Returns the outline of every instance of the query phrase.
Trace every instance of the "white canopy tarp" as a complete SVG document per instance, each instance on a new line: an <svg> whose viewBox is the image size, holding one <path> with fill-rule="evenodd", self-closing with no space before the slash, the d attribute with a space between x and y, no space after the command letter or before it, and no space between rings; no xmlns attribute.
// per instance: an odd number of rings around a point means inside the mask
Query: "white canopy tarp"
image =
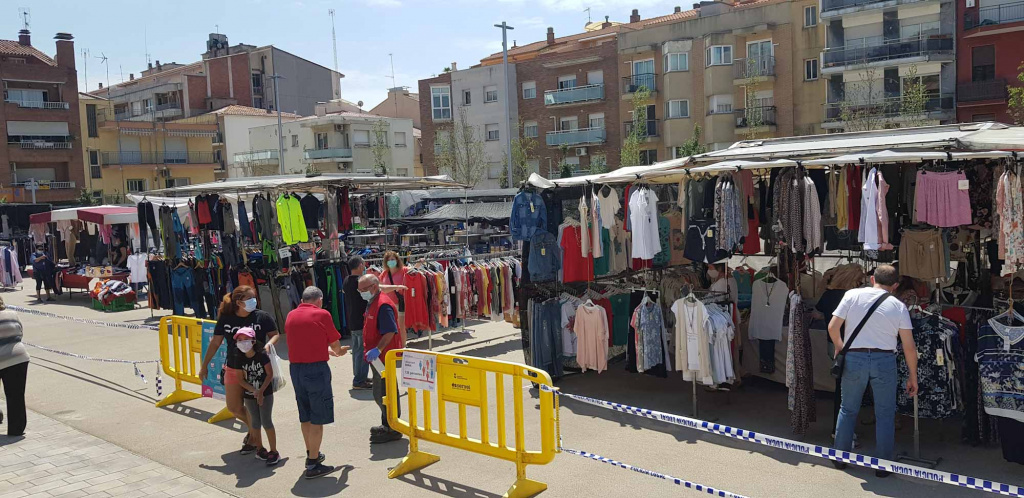
<svg viewBox="0 0 1024 498"><path fill-rule="evenodd" d="M990 149L1014 151L1024 150L1024 127L1009 127L1000 129L988 129L960 138L959 140L963 148L976 149Z"/></svg>
<svg viewBox="0 0 1024 498"><path fill-rule="evenodd" d="M430 176L426 177L368 176L337 174L322 174L317 176L293 175L283 175L252 178L238 178L200 184L154 190L146 193L167 196L189 196L201 194L226 192L233 193L251 193L264 191L281 190L314 191L322 194L328 186L351 186L357 189L390 190L405 190L435 187L462 188L466 186L452 180L448 175Z"/></svg>
<svg viewBox="0 0 1024 498"><path fill-rule="evenodd" d="M538 188L544 189L560 187L581 186L591 183L603 184L608 183L628 183L643 178L650 173L666 171L684 168L691 160L690 156L656 163L652 165L622 167L607 173L589 175L566 178L547 179L536 173L532 173L527 181L528 184Z"/></svg>
<svg viewBox="0 0 1024 498"><path fill-rule="evenodd" d="M933 151L914 151L910 152L900 151L884 150L879 152L841 155L836 157L811 160L802 163L806 166L825 166L862 163L867 164L907 162L917 162L927 160L956 160L998 158L1010 157L1013 153L1006 151L988 151L954 152L949 153Z"/></svg>

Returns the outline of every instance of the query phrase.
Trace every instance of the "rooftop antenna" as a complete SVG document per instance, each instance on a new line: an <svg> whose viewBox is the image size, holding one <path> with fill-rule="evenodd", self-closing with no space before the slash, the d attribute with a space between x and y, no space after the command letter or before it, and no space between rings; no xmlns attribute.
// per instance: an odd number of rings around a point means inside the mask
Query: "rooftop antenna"
<svg viewBox="0 0 1024 498"><path fill-rule="evenodd" d="M83 80L85 91L88 91L89 87L89 83L87 75L87 62L90 55L90 51L86 48L81 48L81 54L83 58Z"/></svg>
<svg viewBox="0 0 1024 498"><path fill-rule="evenodd" d="M30 8L26 7L20 7L19 10L19 15L23 20L23 29L28 30L30 26L30 19L31 15L30 12Z"/></svg>
<svg viewBox="0 0 1024 498"><path fill-rule="evenodd" d="M219 28L219 24L215 24L215 32L219 34L220 32Z"/></svg>
<svg viewBox="0 0 1024 498"><path fill-rule="evenodd" d="M106 71L107 93L109 98L109 89L110 85L109 74L109 66L108 59L105 55L105 53L101 52L101 56L96 57L101 60L100 63L105 65Z"/></svg>
<svg viewBox="0 0 1024 498"><path fill-rule="evenodd" d="M335 72L338 72L337 44L335 29L335 9L329 9L329 16L331 17L332 29L333 56L334 58L334 68Z"/></svg>
<svg viewBox="0 0 1024 498"><path fill-rule="evenodd" d="M391 72L392 88L397 88L396 80L395 76L393 58L393 53L389 53L389 55L391 66ZM398 111L398 101L397 96L394 101L395 109L395 118L399 118Z"/></svg>
<svg viewBox="0 0 1024 498"><path fill-rule="evenodd" d="M591 8L589 7L583 10L586 12L588 16L588 24L591 23Z"/></svg>

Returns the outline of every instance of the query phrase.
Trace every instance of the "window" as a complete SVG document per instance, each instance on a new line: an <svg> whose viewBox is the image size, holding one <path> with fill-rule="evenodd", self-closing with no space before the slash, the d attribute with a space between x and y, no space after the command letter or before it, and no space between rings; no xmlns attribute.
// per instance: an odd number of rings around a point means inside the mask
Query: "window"
<svg viewBox="0 0 1024 498"><path fill-rule="evenodd" d="M940 34L940 22L937 21L921 23L917 22L900 25L900 36L905 39L908 38L914 39L925 38L931 36Z"/></svg>
<svg viewBox="0 0 1024 498"><path fill-rule="evenodd" d="M817 5L813 5L809 6L804 6L804 27L813 27L817 25Z"/></svg>
<svg viewBox="0 0 1024 498"><path fill-rule="evenodd" d="M353 142L355 147L370 147L370 130L354 130L353 135Z"/></svg>
<svg viewBox="0 0 1024 498"><path fill-rule="evenodd" d="M557 88L561 90L562 89L568 89L576 87L576 75L568 75L566 76L559 76L558 81Z"/></svg>
<svg viewBox="0 0 1024 498"><path fill-rule="evenodd" d="M146 185L146 179L127 179L126 182L126 192L142 192L147 190Z"/></svg>
<svg viewBox="0 0 1024 498"><path fill-rule="evenodd" d="M648 150L640 150L640 165L651 165L657 162L657 149L650 149Z"/></svg>
<svg viewBox="0 0 1024 498"><path fill-rule="evenodd" d="M995 52L994 45L972 47L972 82L989 81L995 79Z"/></svg>
<svg viewBox="0 0 1024 498"><path fill-rule="evenodd" d="M316 135L316 150L328 149L328 134L325 132L317 132Z"/></svg>
<svg viewBox="0 0 1024 498"><path fill-rule="evenodd" d="M538 128L538 123L535 121L526 121L524 124L523 136L527 138L537 138L539 133Z"/></svg>
<svg viewBox="0 0 1024 498"><path fill-rule="evenodd" d="M448 120L452 118L451 112L450 91L450 87L431 87L431 94L432 116L434 120Z"/></svg>
<svg viewBox="0 0 1024 498"><path fill-rule="evenodd" d="M578 129L578 121L577 117L574 116L570 117L562 117L559 122L560 126L559 129L563 131L572 130Z"/></svg>
<svg viewBox="0 0 1024 498"><path fill-rule="evenodd" d="M492 162L488 164L488 179L500 179L501 175L503 169L501 163Z"/></svg>
<svg viewBox="0 0 1024 498"><path fill-rule="evenodd" d="M263 85L263 81L261 73L253 73L251 77L252 84L253 88L256 92L261 92Z"/></svg>
<svg viewBox="0 0 1024 498"><path fill-rule="evenodd" d="M668 102L667 115L668 118L686 118L690 117L689 102L688 100L671 100Z"/></svg>
<svg viewBox="0 0 1024 498"><path fill-rule="evenodd" d="M733 95L715 95L710 98L708 114L716 114L733 113Z"/></svg>
<svg viewBox="0 0 1024 498"><path fill-rule="evenodd" d="M590 128L604 128L605 124L605 117L604 113L595 113L589 115L588 123Z"/></svg>
<svg viewBox="0 0 1024 498"><path fill-rule="evenodd" d="M589 71L587 74L587 84L592 85L603 84L603 70L597 70L595 71Z"/></svg>
<svg viewBox="0 0 1024 498"><path fill-rule="evenodd" d="M92 104L86 104L87 118L87 127L88 137L94 138L98 137L97 118L97 109L96 105Z"/></svg>
<svg viewBox="0 0 1024 498"><path fill-rule="evenodd" d="M665 55L665 72L684 71L689 71L688 62L688 53L671 53Z"/></svg>
<svg viewBox="0 0 1024 498"><path fill-rule="evenodd" d="M806 81L810 81L817 80L819 75L819 59L816 58L812 59L808 59L804 61L805 70L804 79Z"/></svg>
<svg viewBox="0 0 1024 498"><path fill-rule="evenodd" d="M485 124L486 140L489 141L494 141L499 140L499 133L498 124Z"/></svg>
<svg viewBox="0 0 1024 498"><path fill-rule="evenodd" d="M99 161L99 151L94 150L90 150L89 153L90 170L90 174L91 178L96 179L102 178L102 172L101 167Z"/></svg>
<svg viewBox="0 0 1024 498"><path fill-rule="evenodd" d="M531 99L536 98L536 85L534 81L530 81L522 83L522 91L523 99Z"/></svg>
<svg viewBox="0 0 1024 498"><path fill-rule="evenodd" d="M394 132L394 143L396 147L407 147L406 136L406 132Z"/></svg>
<svg viewBox="0 0 1024 498"><path fill-rule="evenodd" d="M165 187L170 188L186 186L190 185L190 178L169 178L165 180Z"/></svg>
<svg viewBox="0 0 1024 498"><path fill-rule="evenodd" d="M925 89L925 94L928 98L937 97L940 92L940 76L937 74L919 76L916 78L902 78L902 84L901 95L905 95L913 84L915 79L920 81L923 85Z"/></svg>
<svg viewBox="0 0 1024 498"><path fill-rule="evenodd" d="M706 59L706 66L723 65L732 65L732 45L723 45L721 46L711 46L707 48Z"/></svg>
<svg viewBox="0 0 1024 498"><path fill-rule="evenodd" d="M299 139L298 135L294 134L292 135L291 136L291 147L298 147L299 145Z"/></svg>
<svg viewBox="0 0 1024 498"><path fill-rule="evenodd" d="M93 192L92 190L92 195L93 199L99 200L102 199L103 195L103 191L101 190L94 190Z"/></svg>
<svg viewBox="0 0 1024 498"><path fill-rule="evenodd" d="M17 58L11 57L13 58L8 58L8 61L13 64L26 64L26 59L24 58Z"/></svg>
<svg viewBox="0 0 1024 498"><path fill-rule="evenodd" d="M462 92L463 96L462 101L462 105L466 106L471 105L471 91L469 90L465 90Z"/></svg>
<svg viewBox="0 0 1024 498"><path fill-rule="evenodd" d="M447 130L442 130L435 133L434 144L434 154L436 155L443 154L445 146L448 141L448 134Z"/></svg>
<svg viewBox="0 0 1024 498"><path fill-rule="evenodd" d="M396 168L396 175L399 176L408 177L409 175L409 169L407 168Z"/></svg>
<svg viewBox="0 0 1024 498"><path fill-rule="evenodd" d="M493 85L485 86L484 90L485 96L484 101L485 103L498 102L498 93L497 86Z"/></svg>
<svg viewBox="0 0 1024 498"><path fill-rule="evenodd" d="M153 100L152 98L148 98L143 100L143 107L145 110L145 112L152 112L154 109Z"/></svg>

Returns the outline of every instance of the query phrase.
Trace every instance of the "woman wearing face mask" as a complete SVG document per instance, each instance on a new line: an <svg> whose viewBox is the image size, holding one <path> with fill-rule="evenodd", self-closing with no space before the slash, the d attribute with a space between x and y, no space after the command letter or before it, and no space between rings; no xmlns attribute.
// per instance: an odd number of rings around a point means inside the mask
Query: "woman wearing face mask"
<svg viewBox="0 0 1024 498"><path fill-rule="evenodd" d="M735 308L738 302L738 292L737 283L734 277L726 274L726 268L724 263L712 263L708 265L707 274L712 283L708 289L713 292L728 293L730 301Z"/></svg>
<svg viewBox="0 0 1024 498"><path fill-rule="evenodd" d="M407 271L397 253L393 251L387 251L384 255L384 270L380 278L381 284L385 284L385 289L388 286L403 286L405 282L405 278ZM382 289L382 292L386 292L397 304L398 308L398 320L399 338L402 348L405 344L405 292L401 290L396 290L390 291Z"/></svg>
<svg viewBox="0 0 1024 498"><path fill-rule="evenodd" d="M247 327L253 329L256 339L267 349L280 339L273 316L257 308L256 292L252 287L245 285L234 288L232 293L225 296L219 308L219 317L215 327L214 334L202 363L199 375L200 381L207 377L207 367L223 341L227 341L227 357L224 369L224 379L226 403L228 409L237 419L249 427L250 421L243 402L244 388L239 384L240 370L244 362L245 356L238 348L235 339L235 334L241 329ZM249 436L246 435L240 453L244 455L252 453L257 450L256 446L249 444Z"/></svg>

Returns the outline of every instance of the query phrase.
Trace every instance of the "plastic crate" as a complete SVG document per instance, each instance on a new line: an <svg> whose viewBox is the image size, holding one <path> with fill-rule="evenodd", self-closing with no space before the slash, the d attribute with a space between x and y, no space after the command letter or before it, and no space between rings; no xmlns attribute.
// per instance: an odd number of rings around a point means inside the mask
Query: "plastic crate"
<svg viewBox="0 0 1024 498"><path fill-rule="evenodd" d="M109 305L105 305L101 300L92 299L92 307L97 310L110 311L116 312L121 311L125 311L134 309L134 303L128 303L124 297L116 297Z"/></svg>

